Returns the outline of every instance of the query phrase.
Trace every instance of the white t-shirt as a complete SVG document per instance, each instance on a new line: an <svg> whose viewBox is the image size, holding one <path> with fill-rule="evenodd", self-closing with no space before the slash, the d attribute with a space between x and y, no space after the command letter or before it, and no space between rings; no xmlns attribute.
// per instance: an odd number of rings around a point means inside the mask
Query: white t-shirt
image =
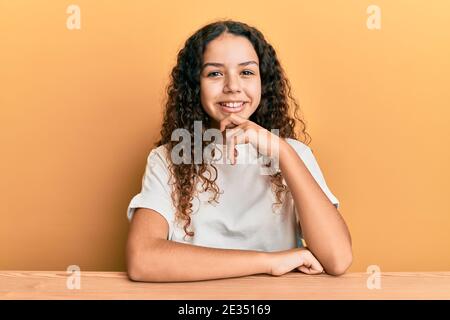
<svg viewBox="0 0 450 320"><path fill-rule="evenodd" d="M167 158L169 154L165 146L160 146L150 152L142 182L141 192L132 198L127 211L127 216L130 222L136 208L141 207L155 210L165 218L169 226L168 240L208 247L234 249L252 250L268 252L286 250L302 246L300 230L297 218L297 214L292 196L288 193L282 206L274 206L272 212L272 204L276 202L276 198L271 189L271 183L267 174L263 174L261 162L257 163L258 153L252 144L237 144L238 154L235 165L225 164L217 152L215 158L209 158L217 169L217 176L216 183L221 193L216 201L207 202L214 196L212 192L202 192L201 181L197 185L198 195L194 196L191 219L191 223L188 229L195 232L194 237L185 236L183 228L184 222L175 221L175 214L176 210L171 199L171 192L170 177ZM295 150L330 201L338 208L339 202L329 189L317 162L310 148L298 140L287 138L286 140Z"/></svg>

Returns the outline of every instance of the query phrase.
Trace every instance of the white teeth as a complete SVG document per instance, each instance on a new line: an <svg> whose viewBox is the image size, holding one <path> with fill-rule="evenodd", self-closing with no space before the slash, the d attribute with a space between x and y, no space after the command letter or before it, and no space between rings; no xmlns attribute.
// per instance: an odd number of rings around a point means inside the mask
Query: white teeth
<svg viewBox="0 0 450 320"><path fill-rule="evenodd" d="M245 103L243 102L231 102L229 103L219 103L223 106L224 106L231 108L235 108L240 107Z"/></svg>

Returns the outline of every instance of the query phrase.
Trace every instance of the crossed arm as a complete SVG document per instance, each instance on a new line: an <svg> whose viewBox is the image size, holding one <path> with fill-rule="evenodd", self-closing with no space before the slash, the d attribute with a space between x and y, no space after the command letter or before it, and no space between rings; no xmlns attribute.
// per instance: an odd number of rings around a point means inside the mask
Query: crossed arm
<svg viewBox="0 0 450 320"><path fill-rule="evenodd" d="M340 275L346 272L352 261L351 237L344 221L337 210L329 200L296 153L284 140L280 140L280 168L293 197L303 235L308 245L308 249L298 248L277 252L262 252L247 250L218 249L173 242L167 239L168 231L168 224L162 216L150 209L138 208L133 218L128 238L126 251L127 269L130 279L137 281L153 281L157 282L176 281L191 281L235 277L261 273L275 275L281 275L294 269L311 274L320 273L322 265L328 275Z"/></svg>

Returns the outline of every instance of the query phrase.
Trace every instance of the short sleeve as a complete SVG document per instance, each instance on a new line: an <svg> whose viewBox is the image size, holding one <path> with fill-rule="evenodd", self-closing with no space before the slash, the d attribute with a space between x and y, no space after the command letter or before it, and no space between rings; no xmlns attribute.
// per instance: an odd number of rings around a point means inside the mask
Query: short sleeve
<svg viewBox="0 0 450 320"><path fill-rule="evenodd" d="M127 209L127 217L130 222L131 220L136 208L142 207L143 208L153 209L165 218L169 226L169 230L168 239L170 239L173 232L174 221L176 211L171 198L171 187L169 183L170 176L165 156L161 154L162 147L160 147L151 151L148 157L144 175L143 175L141 192L133 197Z"/></svg>
<svg viewBox="0 0 450 320"><path fill-rule="evenodd" d="M336 208L339 208L339 201L330 190L325 180L322 172L317 161L316 160L311 149L307 146L299 141L292 139L287 139L287 141L295 150L300 157L311 174L314 178L325 194Z"/></svg>

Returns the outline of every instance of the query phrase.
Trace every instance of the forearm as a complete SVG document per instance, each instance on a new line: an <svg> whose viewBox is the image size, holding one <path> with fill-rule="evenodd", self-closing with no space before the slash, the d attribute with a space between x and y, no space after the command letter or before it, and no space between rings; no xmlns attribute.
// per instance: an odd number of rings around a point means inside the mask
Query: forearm
<svg viewBox="0 0 450 320"><path fill-rule="evenodd" d="M192 281L236 277L265 273L268 273L270 269L268 262L268 253L255 251L227 249L220 249L197 246L163 239L154 239L150 245L136 253L133 259L133 280L139 281L158 282Z"/></svg>
<svg viewBox="0 0 450 320"><path fill-rule="evenodd" d="M297 212L303 235L308 247L320 262L328 273L341 273L351 261L351 240L349 232L344 220L317 183L301 159L288 143L284 141L280 146L280 168L292 195Z"/></svg>

